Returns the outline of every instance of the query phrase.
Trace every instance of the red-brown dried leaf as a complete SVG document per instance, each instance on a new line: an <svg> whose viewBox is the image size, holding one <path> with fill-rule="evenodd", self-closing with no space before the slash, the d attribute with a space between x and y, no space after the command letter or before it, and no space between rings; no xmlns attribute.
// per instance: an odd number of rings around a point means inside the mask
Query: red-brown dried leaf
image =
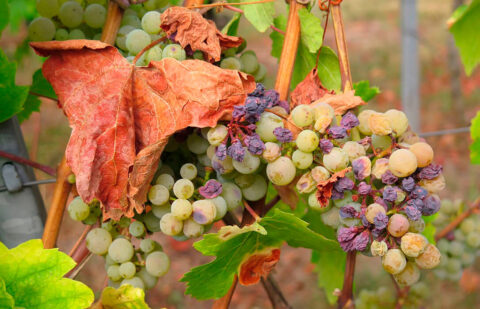
<svg viewBox="0 0 480 309"><path fill-rule="evenodd" d="M297 176L290 184L283 186L274 185L275 188L277 192L281 199L281 201L288 205L291 209L295 209L299 201L299 196L295 190L295 187L297 182L300 177L301 176Z"/></svg>
<svg viewBox="0 0 480 309"><path fill-rule="evenodd" d="M185 49L188 45L193 51L200 50L207 56L208 61L212 62L219 61L221 57L221 51L233 47L237 47L243 42L242 38L226 35L218 31L213 21L205 19L200 13L183 7L171 7L161 14L161 28L166 32L168 36L174 35L174 39Z"/></svg>
<svg viewBox="0 0 480 309"><path fill-rule="evenodd" d="M336 115L343 115L349 110L361 105L365 105L366 103L359 96L355 96L355 90L351 90L343 93L335 94L326 93L320 100L323 102L327 103L332 106L334 110Z"/></svg>
<svg viewBox="0 0 480 309"><path fill-rule="evenodd" d="M351 166L340 171L335 173L328 179L317 184L317 191L316 196L319 203L322 208L327 207L330 199L332 195L332 190L335 183L340 178L346 177L345 176L345 174L349 172L351 170Z"/></svg>
<svg viewBox="0 0 480 309"><path fill-rule="evenodd" d="M290 104L292 109L298 105L304 104L308 105L317 100L321 98L328 93L334 93L329 91L322 85L318 75L318 71L315 67L305 78L303 81L298 84L290 96L291 100Z"/></svg>
<svg viewBox="0 0 480 309"><path fill-rule="evenodd" d="M88 203L95 197L103 203L104 219L110 218L119 219L122 215L133 216L133 209L142 212L148 189L163 149L170 135L188 126L199 127L212 126L224 115L232 111L234 105L243 103L247 94L256 87L251 77L239 72L221 69L206 62L194 60L179 62L171 57L152 63L147 67L136 67L129 63L114 47L97 41L76 40L61 42L37 42L31 44L38 54L51 57L44 63L43 73L52 85L59 98L60 105L69 119L72 132L66 151L67 162L76 176L76 183L80 196Z"/></svg>
<svg viewBox="0 0 480 309"><path fill-rule="evenodd" d="M239 283L243 285L249 285L256 284L262 277L266 277L271 271L280 259L280 249L274 248L276 249L270 249L261 253L254 254L249 256L247 260L242 263L239 268L238 275Z"/></svg>

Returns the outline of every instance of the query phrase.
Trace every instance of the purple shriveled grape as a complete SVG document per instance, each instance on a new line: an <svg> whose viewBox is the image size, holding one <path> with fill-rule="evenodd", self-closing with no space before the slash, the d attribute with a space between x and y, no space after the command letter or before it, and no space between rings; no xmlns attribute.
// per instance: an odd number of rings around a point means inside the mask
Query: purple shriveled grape
<svg viewBox="0 0 480 309"><path fill-rule="evenodd" d="M320 148L324 153L329 154L333 148L334 147L332 142L330 140L326 139L323 139L319 141L319 146Z"/></svg>
<svg viewBox="0 0 480 309"><path fill-rule="evenodd" d="M361 195L367 195L371 192L372 188L372 186L367 184L368 183L362 182L358 185L358 193Z"/></svg>
<svg viewBox="0 0 480 309"><path fill-rule="evenodd" d="M428 195L428 191L425 189L419 186L416 186L414 190L411 193L411 197L414 198L422 199L426 197Z"/></svg>
<svg viewBox="0 0 480 309"><path fill-rule="evenodd" d="M410 220L415 221L419 220L420 219L422 214L420 210L417 208L413 206L406 206L405 209L405 213Z"/></svg>
<svg viewBox="0 0 480 309"><path fill-rule="evenodd" d="M430 164L424 168L419 172L418 177L421 179L426 179L430 180L435 178L439 176L442 172L443 168L441 165L437 164Z"/></svg>
<svg viewBox="0 0 480 309"><path fill-rule="evenodd" d="M238 141L233 142L231 146L229 146L227 150L227 154L235 160L242 163L245 155L245 150L242 145L240 141L236 140Z"/></svg>
<svg viewBox="0 0 480 309"><path fill-rule="evenodd" d="M383 213L379 213L375 216L374 220L374 224L376 229L381 230L385 229L387 226L389 219L387 215Z"/></svg>
<svg viewBox="0 0 480 309"><path fill-rule="evenodd" d="M239 119L244 116L245 116L246 112L245 106L244 106L236 105L238 106L234 106L234 109L232 113L232 117L235 119Z"/></svg>
<svg viewBox="0 0 480 309"><path fill-rule="evenodd" d="M265 88L263 84L259 83L256 83L256 87L254 91L248 95L253 96L260 97L264 95Z"/></svg>
<svg viewBox="0 0 480 309"><path fill-rule="evenodd" d="M402 181L402 187L405 191L410 192L414 190L415 186L416 186L415 181L412 177L407 177L409 178L404 178Z"/></svg>
<svg viewBox="0 0 480 309"><path fill-rule="evenodd" d="M258 134L254 133L254 134L246 136L244 140L244 142L249 152L256 155L261 155L265 149L265 144L261 140Z"/></svg>
<svg viewBox="0 0 480 309"><path fill-rule="evenodd" d="M348 112L342 117L341 122L341 126L347 129L351 129L359 125L359 121L357 117L352 112Z"/></svg>
<svg viewBox="0 0 480 309"><path fill-rule="evenodd" d="M438 197L433 195L430 195L424 199L424 205L421 210L421 211L423 215L428 216L435 214L440 209L441 203Z"/></svg>
<svg viewBox="0 0 480 309"><path fill-rule="evenodd" d="M334 185L334 189L337 191L342 193L347 190L352 190L354 187L354 182L350 179L347 177L342 177L344 178L340 178Z"/></svg>
<svg viewBox="0 0 480 309"><path fill-rule="evenodd" d="M218 159L222 161L226 159L227 155L227 148L225 144L221 144L216 148L215 155L216 155Z"/></svg>
<svg viewBox="0 0 480 309"><path fill-rule="evenodd" d="M279 142L283 143L287 143L293 141L293 135L291 131L289 129L281 127L278 127L273 130L273 133Z"/></svg>
<svg viewBox="0 0 480 309"><path fill-rule="evenodd" d="M203 197L211 199L216 197L220 195L222 192L222 184L219 182L213 179L206 181L205 185L199 188L199 192Z"/></svg>
<svg viewBox="0 0 480 309"><path fill-rule="evenodd" d="M383 191L383 199L386 201L391 202L395 202L395 201L397 198L397 192L395 188L391 186L386 186Z"/></svg>
<svg viewBox="0 0 480 309"><path fill-rule="evenodd" d="M335 139L341 139L346 137L347 135L347 129L343 127L339 126L334 126L330 127L329 131L328 131L331 137Z"/></svg>
<svg viewBox="0 0 480 309"><path fill-rule="evenodd" d="M383 175L382 173L381 179L384 184L392 185L398 181L398 177L397 177L389 170L387 170Z"/></svg>

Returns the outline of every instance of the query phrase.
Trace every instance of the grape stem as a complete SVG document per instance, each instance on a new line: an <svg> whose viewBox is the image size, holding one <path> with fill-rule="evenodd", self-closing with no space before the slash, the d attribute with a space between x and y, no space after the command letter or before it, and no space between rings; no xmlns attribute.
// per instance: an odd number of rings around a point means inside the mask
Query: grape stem
<svg viewBox="0 0 480 309"><path fill-rule="evenodd" d="M280 195L277 194L274 198L272 198L269 202L265 204L264 210L264 214L263 215L265 214L278 203L281 199Z"/></svg>
<svg viewBox="0 0 480 309"><path fill-rule="evenodd" d="M354 308L353 301L353 282L355 269L356 259L356 251L349 251L347 254L343 286L341 293L338 299L338 309L347 308Z"/></svg>
<svg viewBox="0 0 480 309"><path fill-rule="evenodd" d="M29 94L39 97L48 99L54 101L58 103L59 101L58 99L48 96L41 94L35 92L29 91Z"/></svg>
<svg viewBox="0 0 480 309"><path fill-rule="evenodd" d="M147 51L151 48L160 43L166 40L167 36L164 36L152 42L141 50L135 57L132 62L133 65L135 66L139 58Z"/></svg>
<svg viewBox="0 0 480 309"><path fill-rule="evenodd" d="M4 151L0 150L0 156L21 164L33 167L34 168L38 169L52 176L56 176L56 170L53 168L31 160L12 154Z"/></svg>
<svg viewBox="0 0 480 309"><path fill-rule="evenodd" d="M195 8L212 8L216 7L221 6L226 8L228 6L232 6L249 5L266 3L270 2L274 2L276 0L260 0L258 1L245 2L231 3L223 2L219 2L208 4L204 4L188 5L187 3L186 7L190 9ZM241 12L239 13L243 13L242 9Z"/></svg>
<svg viewBox="0 0 480 309"><path fill-rule="evenodd" d="M261 218L250 206L244 199L243 201L243 205L244 203L245 208L255 220L256 221L260 221L261 219Z"/></svg>
<svg viewBox="0 0 480 309"><path fill-rule="evenodd" d="M93 227L93 225L86 225L82 233L72 248L69 253L69 255L71 258L78 249L82 242L84 242L85 238L88 233ZM95 225L97 225L96 223Z"/></svg>
<svg viewBox="0 0 480 309"><path fill-rule="evenodd" d="M392 274L391 276L390 276L394 284L397 295L397 299L395 305L395 309L401 309L403 306L408 295L410 288L410 287L401 288L398 284Z"/></svg>
<svg viewBox="0 0 480 309"><path fill-rule="evenodd" d="M480 197L475 200L475 201L467 210L459 215L435 236L435 240L437 241L442 238L446 236L451 232L467 218L477 210L480 209Z"/></svg>

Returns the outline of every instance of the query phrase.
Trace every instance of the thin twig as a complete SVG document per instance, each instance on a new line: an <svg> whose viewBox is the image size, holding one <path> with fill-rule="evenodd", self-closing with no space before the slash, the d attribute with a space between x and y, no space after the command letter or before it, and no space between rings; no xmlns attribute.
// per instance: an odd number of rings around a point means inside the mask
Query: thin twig
<svg viewBox="0 0 480 309"><path fill-rule="evenodd" d="M473 204L464 212L459 215L435 236L435 240L437 241L442 238L446 236L451 232L467 218L476 210L480 208L480 198L477 198Z"/></svg>
<svg viewBox="0 0 480 309"><path fill-rule="evenodd" d="M39 97L48 99L54 101L58 103L60 101L56 98L51 97L41 94L31 91L29 91L29 94Z"/></svg>
<svg viewBox="0 0 480 309"><path fill-rule="evenodd" d="M274 198L272 198L267 204L266 202L264 209L262 214L261 212L262 217L264 215L280 201L281 199L280 195L277 194Z"/></svg>
<svg viewBox="0 0 480 309"><path fill-rule="evenodd" d="M135 57L132 62L133 65L136 65L136 63L141 56L147 51L151 48L163 41L168 37L164 36L152 42L140 51Z"/></svg>
<svg viewBox="0 0 480 309"><path fill-rule="evenodd" d="M235 6L229 5L225 5L224 8L238 13L242 14L245 12L242 9L234 7Z"/></svg>
<svg viewBox="0 0 480 309"><path fill-rule="evenodd" d="M3 157L18 163L33 167L34 168L38 169L52 176L56 176L56 170L53 168L42 164L10 153L0 150L0 157Z"/></svg>
<svg viewBox="0 0 480 309"><path fill-rule="evenodd" d="M286 35L286 32L272 25L271 24L270 28L275 31L283 35Z"/></svg>
<svg viewBox="0 0 480 309"><path fill-rule="evenodd" d="M82 233L72 248L69 253L69 256L72 257L73 255L77 250L80 245L84 240L89 231L93 228L93 225L86 225Z"/></svg>
<svg viewBox="0 0 480 309"><path fill-rule="evenodd" d="M243 200L243 205L244 203L245 208L256 221L257 221L261 220L260 216L255 212L245 200Z"/></svg>
<svg viewBox="0 0 480 309"><path fill-rule="evenodd" d="M276 0L262 0L258 1L247 2L239 3L241 2L236 3L218 2L210 4L189 5L187 6L186 7L190 9L195 8L211 8L221 6L225 7L228 6L232 6L249 5L266 3L270 2L274 2Z"/></svg>

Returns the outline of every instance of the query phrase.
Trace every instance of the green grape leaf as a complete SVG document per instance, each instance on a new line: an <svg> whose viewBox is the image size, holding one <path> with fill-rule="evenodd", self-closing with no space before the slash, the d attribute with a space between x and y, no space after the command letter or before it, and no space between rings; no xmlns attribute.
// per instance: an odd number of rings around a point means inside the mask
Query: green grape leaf
<svg viewBox="0 0 480 309"><path fill-rule="evenodd" d="M0 0L0 37L1 35L3 30L7 25L9 21L9 8L7 0Z"/></svg>
<svg viewBox="0 0 480 309"><path fill-rule="evenodd" d="M53 99L57 99L57 96L53 89L53 88L49 82L44 77L41 69L38 69L34 74L32 80L32 84L30 88L30 92L33 94Z"/></svg>
<svg viewBox="0 0 480 309"><path fill-rule="evenodd" d="M326 294L327 299L330 304L334 304L337 300L337 296L333 294L334 290L338 288L341 289L343 285L345 267L346 257L346 253L342 251L328 252L324 252L317 250L312 250L311 262L315 265L314 271L318 274L318 286L324 289ZM310 209L307 214L302 218L309 223L309 227L314 231L334 240L336 239L336 234L334 230L326 225L322 222L320 213L318 211Z"/></svg>
<svg viewBox="0 0 480 309"><path fill-rule="evenodd" d="M100 301L104 309L149 309L150 307L146 304L145 299L145 293L142 289L134 287L130 285L123 285L117 289L111 287L107 287L103 290Z"/></svg>
<svg viewBox="0 0 480 309"><path fill-rule="evenodd" d="M36 8L36 0L8 0L9 5L10 9L10 28L13 32L17 32L20 28L21 23L32 20L37 15Z"/></svg>
<svg viewBox="0 0 480 309"><path fill-rule="evenodd" d="M308 228L308 223L293 215L277 209L257 223L264 229L259 228L245 227L249 231L235 229L234 234L226 233L224 229L215 234L208 234L194 245L197 250L207 255L216 255L216 259L210 263L194 268L183 277L180 281L187 283L186 293L198 299L205 299L220 298L228 292L238 268L247 256L255 252L271 247L279 247L284 241L293 247L303 247L328 252L342 251L337 242L316 233Z"/></svg>
<svg viewBox="0 0 480 309"><path fill-rule="evenodd" d="M473 0L469 6L454 23L451 27L450 30L454 37L456 45L459 50L462 62L464 66L467 75L471 75L474 69L480 62L480 0Z"/></svg>
<svg viewBox="0 0 480 309"><path fill-rule="evenodd" d="M323 46L320 52L318 64L318 74L323 86L330 90L340 90L341 86L341 81L340 68L338 58L334 51L330 48L326 46ZM317 53L311 53L301 40L298 47L290 88L294 89L298 83L300 83L314 67L317 59ZM270 34L270 38L272 39L272 48L271 55L279 59L281 55L282 48L284 41L284 36L275 31ZM285 30L287 21L286 17L280 16L274 19L275 26L281 30Z"/></svg>
<svg viewBox="0 0 480 309"><path fill-rule="evenodd" d="M21 111L28 94L28 87L15 85L16 64L8 61L6 56L0 49L0 98L2 98L0 101L0 122L5 121Z"/></svg>
<svg viewBox="0 0 480 309"><path fill-rule="evenodd" d="M236 36L238 31L238 28L240 20L242 14L240 13L235 13L232 17L230 21L225 25L221 31L223 33L232 36Z"/></svg>
<svg viewBox="0 0 480 309"><path fill-rule="evenodd" d="M472 144L470 146L470 155L471 163L474 164L480 164L480 110L472 120L471 123L470 132L472 140Z"/></svg>
<svg viewBox="0 0 480 309"><path fill-rule="evenodd" d="M323 34L322 21L308 10L305 8L301 8L298 13L300 20L301 34L300 38L302 43L307 47L308 51L312 53L316 53L322 45L323 41Z"/></svg>
<svg viewBox="0 0 480 309"><path fill-rule="evenodd" d="M17 114L18 121L21 123L29 118L32 113L35 112L40 112L40 106L42 102L41 101L38 97L31 94L28 94L27 98L24 103L23 105L23 109L18 113Z"/></svg>
<svg viewBox="0 0 480 309"><path fill-rule="evenodd" d="M12 296L6 291L6 287L5 283L1 277L0 280L0 308L5 309L9 309L14 308L15 302Z"/></svg>
<svg viewBox="0 0 480 309"><path fill-rule="evenodd" d="M361 97L364 102L367 102L371 100L382 91L377 87L370 87L370 82L367 80L363 80L356 83L354 83L353 87L355 91L355 95Z"/></svg>
<svg viewBox="0 0 480 309"><path fill-rule="evenodd" d="M436 227L430 222L425 225L425 229L422 232L422 233L427 239L431 244L436 244L435 237L436 231Z"/></svg>
<svg viewBox="0 0 480 309"><path fill-rule="evenodd" d="M88 308L94 299L93 291L81 282L62 277L75 266L75 262L67 255L55 249L44 249L41 240L37 239L25 242L10 250L0 242L0 278L4 280L6 287L6 291L15 299L15 306L32 309L65 308Z"/></svg>
<svg viewBox="0 0 480 309"><path fill-rule="evenodd" d="M273 2L267 2L263 3L244 5L239 6L243 11L246 18L257 30L261 32L265 32L273 23L275 12L275 7ZM234 0L229 0L229 2L238 2L242 3L247 2L252 2L249 0L242 0L238 1Z"/></svg>

